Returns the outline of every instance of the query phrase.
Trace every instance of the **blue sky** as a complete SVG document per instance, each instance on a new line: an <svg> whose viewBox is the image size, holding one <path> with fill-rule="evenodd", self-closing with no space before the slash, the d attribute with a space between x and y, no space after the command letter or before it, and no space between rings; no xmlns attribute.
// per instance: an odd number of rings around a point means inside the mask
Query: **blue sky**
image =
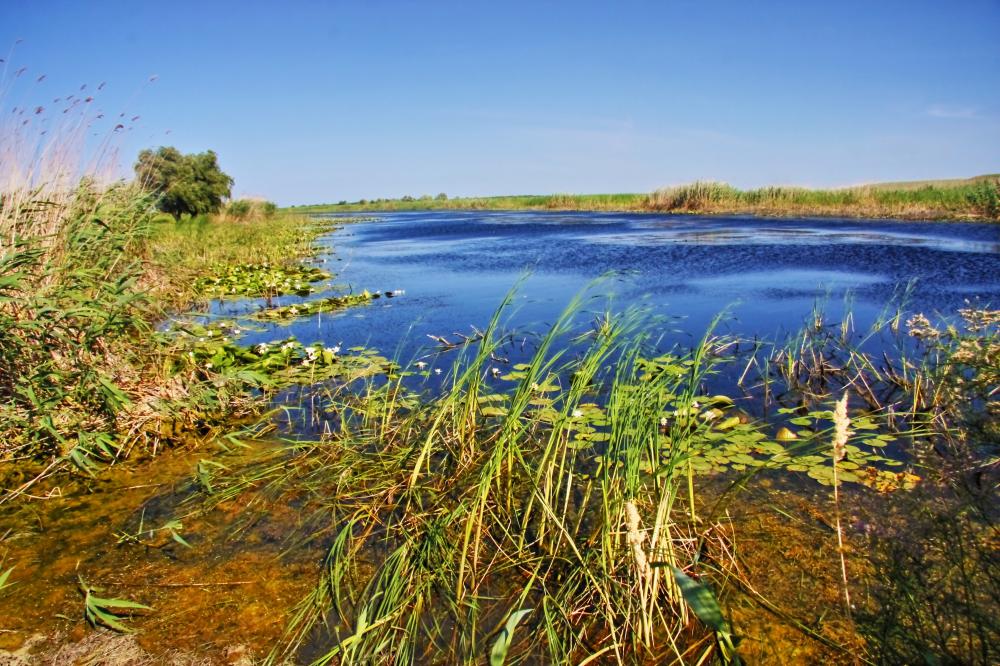
<svg viewBox="0 0 1000 666"><path fill-rule="evenodd" d="M128 129L116 134L124 170L143 146L174 145L186 152L213 149L236 182L234 194L263 195L284 204L423 194L476 195L565 192L641 192L697 179L723 180L742 187L775 184L831 186L883 180L959 177L1000 170L1000 2L589 2L388 2L267 2L214 0L159 2L1 0L0 55L7 61L5 106L53 105L52 99L106 82L92 104L112 120L123 112Z"/></svg>

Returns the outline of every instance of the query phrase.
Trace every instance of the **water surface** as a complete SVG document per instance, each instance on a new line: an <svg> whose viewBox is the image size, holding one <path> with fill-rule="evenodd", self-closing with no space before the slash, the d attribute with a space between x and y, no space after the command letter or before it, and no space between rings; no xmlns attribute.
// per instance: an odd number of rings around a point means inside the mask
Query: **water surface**
<svg viewBox="0 0 1000 666"><path fill-rule="evenodd" d="M716 314L726 311L722 331L774 340L800 328L817 305L835 322L850 308L857 328L865 328L888 309L952 315L967 304L1000 305L1000 226L987 224L824 219L772 219L577 212L435 212L385 213L380 220L352 223L322 239L329 252L323 255L338 285L356 290L405 290L405 295L333 315L325 314L287 326L271 325L251 337L250 343L293 334L304 342L371 346L407 361L432 343L428 335L449 336L485 326L498 303L527 270L531 273L518 290L509 325L524 330L544 330L578 291L600 276L614 271L614 276L592 290L597 296L586 306L595 313L608 308L619 311L637 303L670 320L662 326L665 343L684 343L699 337Z"/></svg>

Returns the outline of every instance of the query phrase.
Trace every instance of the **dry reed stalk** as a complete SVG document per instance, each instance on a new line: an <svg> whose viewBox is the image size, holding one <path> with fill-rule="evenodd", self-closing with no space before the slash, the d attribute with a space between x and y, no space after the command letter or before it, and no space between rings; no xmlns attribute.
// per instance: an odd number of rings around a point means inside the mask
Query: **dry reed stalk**
<svg viewBox="0 0 1000 666"><path fill-rule="evenodd" d="M838 470L837 463L845 457L848 438L852 433L849 428L850 424L850 419L847 414L848 393L845 391L842 397L836 404L833 416L835 430L832 459L833 463L833 487L835 507L836 529L844 592L845 610L848 618L852 619L851 605L843 539L843 532L840 515Z"/></svg>

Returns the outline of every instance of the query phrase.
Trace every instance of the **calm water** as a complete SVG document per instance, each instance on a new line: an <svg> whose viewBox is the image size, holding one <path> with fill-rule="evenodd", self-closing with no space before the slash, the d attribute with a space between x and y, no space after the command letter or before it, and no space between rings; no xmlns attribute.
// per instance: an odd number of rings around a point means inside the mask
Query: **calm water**
<svg viewBox="0 0 1000 666"><path fill-rule="evenodd" d="M433 344L427 335L451 336L485 326L500 300L527 270L531 272L518 291L508 325L524 330L543 331L579 290L610 270L616 275L591 290L596 295L587 305L594 312L640 304L671 319L661 327L668 344L698 338L715 315L727 310L722 330L774 340L800 328L818 302L835 322L849 305L859 328L867 326L888 306L894 310L904 291L906 310L951 315L967 302L1000 307L1000 226L984 224L839 220L780 220L628 214L542 212L454 212L386 213L380 221L351 224L323 239L330 252L323 257L340 286L377 291L404 289L406 295L335 315L325 314L287 326L272 325L248 338L249 343L294 335L306 343L322 340L327 344L368 345L407 361ZM256 304L225 304L220 311L236 312Z"/></svg>

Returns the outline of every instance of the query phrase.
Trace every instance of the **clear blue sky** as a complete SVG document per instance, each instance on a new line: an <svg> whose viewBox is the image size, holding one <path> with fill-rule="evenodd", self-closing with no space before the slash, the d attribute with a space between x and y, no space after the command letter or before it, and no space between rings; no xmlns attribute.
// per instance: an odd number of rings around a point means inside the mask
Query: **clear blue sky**
<svg viewBox="0 0 1000 666"><path fill-rule="evenodd" d="M140 116L119 139L126 169L143 146L174 145L186 152L213 149L236 182L234 194L264 195L283 204L422 194L477 195L526 193L643 191L697 179L723 180L742 187L769 184L832 186L879 180L955 177L1000 171L1000 1L768 2L476 2L320 2L190 1L146 2L0 0L0 53L14 68L27 67L9 101L44 104L87 83L89 92L105 80L95 103L113 115Z"/></svg>

